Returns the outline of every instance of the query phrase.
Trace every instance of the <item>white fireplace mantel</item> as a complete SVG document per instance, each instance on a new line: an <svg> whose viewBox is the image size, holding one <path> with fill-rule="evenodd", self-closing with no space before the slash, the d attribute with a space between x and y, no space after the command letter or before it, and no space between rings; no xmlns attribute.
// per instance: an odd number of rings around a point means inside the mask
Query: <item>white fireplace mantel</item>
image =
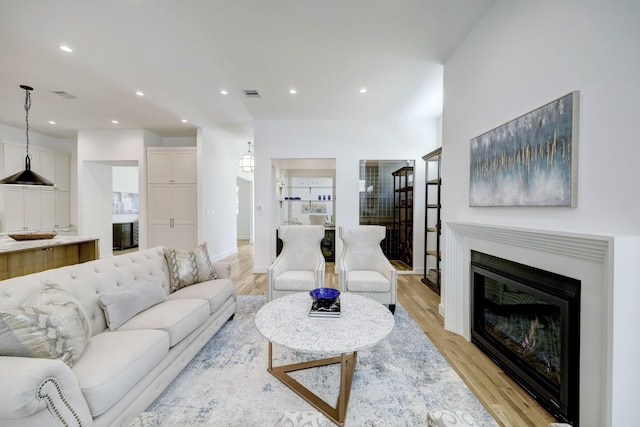
<svg viewBox="0 0 640 427"><path fill-rule="evenodd" d="M640 369L637 365L640 358L640 243L640 236L630 236L578 233L457 221L447 221L443 230L444 248L440 312L445 320L445 328L470 340L471 323L470 314L470 252L474 250L581 280L580 387L580 427L624 426L637 424L637 386L640 382Z"/></svg>

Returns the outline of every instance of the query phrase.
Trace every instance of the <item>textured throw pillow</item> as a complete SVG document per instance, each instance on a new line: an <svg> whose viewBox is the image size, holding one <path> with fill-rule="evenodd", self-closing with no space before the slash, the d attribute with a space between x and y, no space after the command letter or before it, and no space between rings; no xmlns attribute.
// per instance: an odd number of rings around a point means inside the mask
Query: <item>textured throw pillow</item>
<svg viewBox="0 0 640 427"><path fill-rule="evenodd" d="M201 282L209 280L217 279L217 274L211 262L208 252L207 246L207 242L204 242L197 247L194 251L198 272L198 281Z"/></svg>
<svg viewBox="0 0 640 427"><path fill-rule="evenodd" d="M142 280L135 282L124 288L116 291L103 293L99 295L99 301L100 305L104 311L108 326L111 331L115 330L131 318L144 310L168 299L163 288L159 278L150 276Z"/></svg>
<svg viewBox="0 0 640 427"><path fill-rule="evenodd" d="M475 427L477 425L471 415L461 410L438 410L427 414L427 427Z"/></svg>
<svg viewBox="0 0 640 427"><path fill-rule="evenodd" d="M200 282L217 278L217 275L212 265L208 254L206 242L191 251L186 251L169 248L164 248L164 254L168 264L170 280L170 291L174 292L184 287Z"/></svg>
<svg viewBox="0 0 640 427"><path fill-rule="evenodd" d="M71 366L77 361L91 336L91 330L88 318L84 310L77 300L55 283L45 282L43 289L38 295L26 301L23 306L0 311L0 355L7 356L13 356L58 359Z"/></svg>

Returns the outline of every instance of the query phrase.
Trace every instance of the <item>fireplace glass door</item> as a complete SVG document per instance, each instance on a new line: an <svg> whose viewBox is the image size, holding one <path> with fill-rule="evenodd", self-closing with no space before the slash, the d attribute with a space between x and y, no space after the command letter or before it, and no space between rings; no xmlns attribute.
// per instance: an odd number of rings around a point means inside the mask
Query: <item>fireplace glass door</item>
<svg viewBox="0 0 640 427"><path fill-rule="evenodd" d="M483 254L472 252L472 341L487 354L541 403L556 418L577 425L579 326L579 281Z"/></svg>

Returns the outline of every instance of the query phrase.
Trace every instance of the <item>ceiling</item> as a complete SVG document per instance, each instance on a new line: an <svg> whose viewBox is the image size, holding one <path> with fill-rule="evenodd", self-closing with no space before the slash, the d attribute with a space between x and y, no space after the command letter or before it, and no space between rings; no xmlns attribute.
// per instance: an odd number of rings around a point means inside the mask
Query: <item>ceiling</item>
<svg viewBox="0 0 640 427"><path fill-rule="evenodd" d="M227 126L230 130L258 120L315 120L438 117L442 107L443 64L494 0L58 0L0 1L0 124L25 128L24 93L19 84L33 86L30 125L33 131L51 136L68 138L85 129L143 128L164 136L192 136L197 127ZM257 90L261 98L246 98L242 89ZM70 100L52 92L62 91L76 97ZM63 44L73 48L72 54L59 50Z"/></svg>

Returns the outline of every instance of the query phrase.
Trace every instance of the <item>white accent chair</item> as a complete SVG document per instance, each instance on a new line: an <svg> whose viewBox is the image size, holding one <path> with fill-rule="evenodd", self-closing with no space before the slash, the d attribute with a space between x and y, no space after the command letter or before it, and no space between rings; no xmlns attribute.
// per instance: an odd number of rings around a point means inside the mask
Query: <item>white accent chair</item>
<svg viewBox="0 0 640 427"><path fill-rule="evenodd" d="M371 298L383 304L388 305L390 311L394 314L397 297L397 272L381 250L380 243L386 236L386 230L385 226L367 225L361 226L339 227L339 236L343 243L343 248L339 260L339 285L341 292L350 292Z"/></svg>
<svg viewBox="0 0 640 427"><path fill-rule="evenodd" d="M283 242L282 251L267 271L267 295L269 301L293 293L307 291L324 286L325 262L320 243L325 234L323 225L284 225L279 228L278 236Z"/></svg>

